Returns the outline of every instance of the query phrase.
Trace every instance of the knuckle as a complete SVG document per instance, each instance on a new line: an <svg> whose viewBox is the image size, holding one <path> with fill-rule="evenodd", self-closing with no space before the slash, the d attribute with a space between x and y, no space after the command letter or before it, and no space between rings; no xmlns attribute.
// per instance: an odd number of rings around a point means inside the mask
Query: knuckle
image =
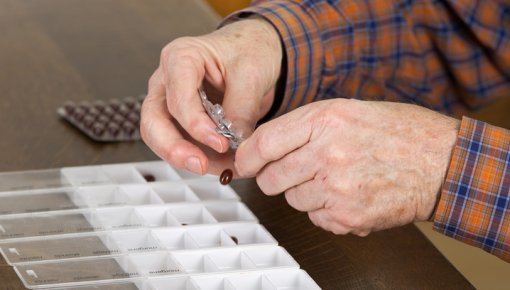
<svg viewBox="0 0 510 290"><path fill-rule="evenodd" d="M295 189L290 189L285 192L285 198L288 204L295 209L299 211L301 211L301 207L299 205L299 201L297 195L297 193Z"/></svg>
<svg viewBox="0 0 510 290"><path fill-rule="evenodd" d="M345 195L343 194L347 191L347 187L344 182L338 181L326 181L325 188L326 188L326 192L338 195Z"/></svg>
<svg viewBox="0 0 510 290"><path fill-rule="evenodd" d="M261 159L266 160L271 160L272 156L271 157L270 143L270 139L269 134L265 134L261 133L263 134L258 134L258 135L255 142L255 150Z"/></svg>
<svg viewBox="0 0 510 290"><path fill-rule="evenodd" d="M275 189L275 185L277 181L277 176L275 172L269 168L266 168L261 174L257 175L256 180L259 187L266 195L273 195L277 193Z"/></svg>
<svg viewBox="0 0 510 290"><path fill-rule="evenodd" d="M316 214L312 212L309 212L308 215L309 218L312 223L313 224L318 227L321 227L321 223Z"/></svg>
<svg viewBox="0 0 510 290"><path fill-rule="evenodd" d="M145 115L147 114L143 114L141 115L140 126L140 133L142 140L146 143L150 143L151 132L153 124L153 120L150 118Z"/></svg>
<svg viewBox="0 0 510 290"><path fill-rule="evenodd" d="M155 72L151 75L151 76L148 81L148 87L150 88L157 84L159 80L158 71L157 71Z"/></svg>
<svg viewBox="0 0 510 290"><path fill-rule="evenodd" d="M329 222L328 222L324 213L320 214L316 211L312 212L308 212L308 216L312 223L316 226L328 231L331 231L330 228Z"/></svg>
<svg viewBox="0 0 510 290"><path fill-rule="evenodd" d="M195 42L193 37L181 37L176 39L168 44L161 50L160 57L160 62L164 67L167 63L182 62L186 63L191 60L196 59L199 54L197 52L198 47L194 44Z"/></svg>
<svg viewBox="0 0 510 290"><path fill-rule="evenodd" d="M166 148L162 149L161 155L162 158L171 164L175 166L178 166L179 160L179 156L181 156L180 150L177 148L173 148L175 147L171 145Z"/></svg>
<svg viewBox="0 0 510 290"><path fill-rule="evenodd" d="M364 218L360 215L347 215L341 218L341 224L342 224L351 229L358 229L362 228L365 222Z"/></svg>
<svg viewBox="0 0 510 290"><path fill-rule="evenodd" d="M242 150L236 150L235 154L234 163L235 169L239 176L246 176L246 172L245 163L247 162L244 162L245 158L243 153Z"/></svg>
<svg viewBox="0 0 510 290"><path fill-rule="evenodd" d="M184 129L192 136L196 139L201 139L200 136L200 132L201 132L200 128L202 124L201 119L196 117L193 117L189 119L189 121L183 126L187 127ZM197 140L200 141L204 141L202 140Z"/></svg>

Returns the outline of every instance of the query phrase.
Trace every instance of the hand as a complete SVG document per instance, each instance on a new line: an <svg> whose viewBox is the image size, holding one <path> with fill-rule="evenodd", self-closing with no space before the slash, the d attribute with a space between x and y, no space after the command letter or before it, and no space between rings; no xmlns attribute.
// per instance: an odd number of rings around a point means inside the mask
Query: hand
<svg viewBox="0 0 510 290"><path fill-rule="evenodd" d="M363 237L372 231L403 225L415 221L426 220L431 216L446 174L460 121L418 106L406 104L337 99L309 104L260 126L237 150L235 165L238 173L245 176L256 175L258 185L265 194L274 195L284 191L289 204L297 210L306 211L314 224L336 234L353 233Z"/></svg>
<svg viewBox="0 0 510 290"><path fill-rule="evenodd" d="M199 174L209 172L218 174L226 168L233 168L233 154L220 154L228 151L228 140L214 131L216 126L203 109L197 89L203 85L204 79L209 98L217 96L213 103L222 103L227 117L245 137L252 132L258 120L268 112L273 102L275 85L279 76L282 56L282 50L279 37L275 29L266 21L257 18L243 20L230 24L210 34L198 37L184 37L171 42L162 50L160 64L149 81L148 94L143 105L141 115L141 135L146 144L159 156L174 166L187 169Z"/></svg>

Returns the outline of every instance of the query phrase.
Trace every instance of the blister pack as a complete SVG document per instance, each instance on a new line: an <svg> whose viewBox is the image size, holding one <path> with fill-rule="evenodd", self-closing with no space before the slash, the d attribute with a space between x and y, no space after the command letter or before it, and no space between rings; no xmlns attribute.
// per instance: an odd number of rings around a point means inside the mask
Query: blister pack
<svg viewBox="0 0 510 290"><path fill-rule="evenodd" d="M57 109L58 115L65 119L93 140L105 142L121 141L140 140L139 126L141 105L145 96L142 95L138 97L128 97L121 99L113 99L108 101L80 102L81 103L68 102Z"/></svg>

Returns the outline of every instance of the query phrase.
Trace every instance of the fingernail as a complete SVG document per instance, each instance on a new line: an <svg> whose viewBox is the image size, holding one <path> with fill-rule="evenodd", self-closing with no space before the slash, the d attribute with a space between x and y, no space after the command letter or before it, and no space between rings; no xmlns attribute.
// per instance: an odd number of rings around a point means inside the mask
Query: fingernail
<svg viewBox="0 0 510 290"><path fill-rule="evenodd" d="M218 152L221 153L223 152L223 146L219 137L218 136L210 135L207 138L206 142L208 146L209 146Z"/></svg>
<svg viewBox="0 0 510 290"><path fill-rule="evenodd" d="M189 157L185 162L185 166L188 170L198 174L203 174L202 171L202 167L199 158L195 157Z"/></svg>

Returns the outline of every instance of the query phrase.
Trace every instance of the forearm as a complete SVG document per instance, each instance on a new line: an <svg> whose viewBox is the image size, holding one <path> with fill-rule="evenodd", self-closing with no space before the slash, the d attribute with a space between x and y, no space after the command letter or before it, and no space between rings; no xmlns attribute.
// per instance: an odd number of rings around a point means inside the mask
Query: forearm
<svg viewBox="0 0 510 290"><path fill-rule="evenodd" d="M510 131L464 117L462 122L457 141L453 151L452 158L434 219L434 230L480 248L510 262Z"/></svg>
<svg viewBox="0 0 510 290"><path fill-rule="evenodd" d="M463 7L453 1L416 1L406 4L401 1L367 1L345 0L334 4L330 1L255 1L255 5L231 16L230 20L243 13L255 13L272 23L279 33L287 56L287 77L284 96L277 115L316 100L339 97L373 100L386 100L415 103L440 111L460 115L467 109L481 106L496 98L509 94L510 47L507 30L509 26L503 12L508 10L498 1L487 1L482 4L478 1L463 1Z"/></svg>

